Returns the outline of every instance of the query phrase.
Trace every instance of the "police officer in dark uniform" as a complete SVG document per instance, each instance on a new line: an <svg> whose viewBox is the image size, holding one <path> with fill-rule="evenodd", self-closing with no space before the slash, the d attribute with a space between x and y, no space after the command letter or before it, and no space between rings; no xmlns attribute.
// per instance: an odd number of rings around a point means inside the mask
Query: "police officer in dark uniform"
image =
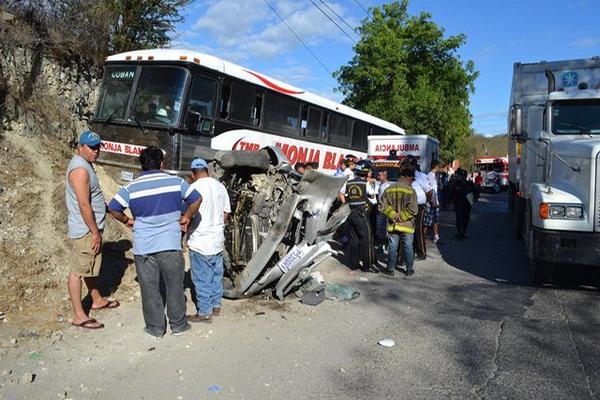
<svg viewBox="0 0 600 400"><path fill-rule="evenodd" d="M347 233L349 237L349 242L346 248L350 263L349 264L352 269L357 269L359 265L359 260L362 260L362 270L366 272L376 273L380 272L376 267L377 260L375 255L373 233L369 219L369 211L370 203L368 200L366 177L370 166L367 161L361 160L356 165L354 170L355 178L350 180L346 183L345 196L345 202L351 207L351 213L347 221Z"/></svg>

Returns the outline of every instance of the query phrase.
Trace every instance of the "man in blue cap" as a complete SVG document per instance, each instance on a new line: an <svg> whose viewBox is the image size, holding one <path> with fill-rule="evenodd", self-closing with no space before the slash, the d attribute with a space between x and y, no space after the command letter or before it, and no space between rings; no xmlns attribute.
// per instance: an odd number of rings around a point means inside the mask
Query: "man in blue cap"
<svg viewBox="0 0 600 400"><path fill-rule="evenodd" d="M91 131L85 131L80 136L76 154L68 164L66 175L66 203L68 211L68 237L71 241L74 254L68 279L68 290L74 313L72 324L79 327L89 329L99 329L105 327L86 313L82 306L81 295L82 277L92 298L92 309L115 308L119 306L118 302L105 299L100 294L97 287L97 278L99 274L101 263L102 233L105 225L106 209L105 202L93 164L97 159L100 152L101 140L99 135Z"/></svg>
<svg viewBox="0 0 600 400"><path fill-rule="evenodd" d="M209 176L207 161L200 159L194 159L191 164L192 173L194 181L191 187L201 194L202 200L199 209L192 222L188 241L192 278L195 287L197 300L197 314L188 316L188 322L199 322L212 323L212 317L221 315L221 303L223 291L222 281L224 272L223 258L224 246L224 225L231 211L230 200L225 186L217 180Z"/></svg>

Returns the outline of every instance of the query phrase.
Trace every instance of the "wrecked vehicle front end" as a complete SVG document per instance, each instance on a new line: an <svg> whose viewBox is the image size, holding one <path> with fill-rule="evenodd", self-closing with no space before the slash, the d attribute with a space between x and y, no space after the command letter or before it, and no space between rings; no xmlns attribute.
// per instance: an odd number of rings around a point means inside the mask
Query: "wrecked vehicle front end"
<svg viewBox="0 0 600 400"><path fill-rule="evenodd" d="M250 297L268 288L274 288L275 297L281 299L310 275L311 270L334 252L328 242L350 214L348 205L335 206L338 193L347 178L330 176L314 171L308 171L302 176L294 171L283 153L277 147L269 147L257 152L240 151L216 152L212 158L215 176L226 186L230 196L232 213L225 230L226 245L224 296L230 298Z"/></svg>

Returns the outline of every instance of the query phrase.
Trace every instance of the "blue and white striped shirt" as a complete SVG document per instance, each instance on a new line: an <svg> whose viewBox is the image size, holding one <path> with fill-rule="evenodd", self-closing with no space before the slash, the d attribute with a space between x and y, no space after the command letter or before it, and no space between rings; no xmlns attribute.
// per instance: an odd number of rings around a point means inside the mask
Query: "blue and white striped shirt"
<svg viewBox="0 0 600 400"><path fill-rule="evenodd" d="M133 251L135 255L143 255L172 250L181 250L181 231L178 222L181 216L182 201L185 201L188 205L196 201L201 197L199 193L180 177L170 175L159 170L144 171L139 177L121 188L111 200L108 206L111 211L122 211L129 208L135 220L133 230Z"/></svg>

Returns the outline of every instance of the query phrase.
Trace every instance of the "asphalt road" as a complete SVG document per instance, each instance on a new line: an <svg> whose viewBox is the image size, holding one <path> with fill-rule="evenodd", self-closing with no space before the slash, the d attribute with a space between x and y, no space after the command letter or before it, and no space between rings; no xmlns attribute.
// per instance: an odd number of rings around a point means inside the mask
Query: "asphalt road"
<svg viewBox="0 0 600 400"><path fill-rule="evenodd" d="M453 238L452 213L443 214L443 245L430 247L430 260L415 264L417 273L411 278L352 273L333 259L320 268L327 280L355 286L362 295L352 302L327 301L316 307L304 306L292 297L281 303L256 299L224 303L224 315L210 325L196 326L188 335L156 341L143 334L139 301L96 316L108 325L102 332L84 332L71 327L51 339L24 343L3 356L0 369L13 372L0 377L0 398L15 399L25 398L188 399L224 398L229 399L504 399L600 399L600 306L598 289L600 272L559 266L556 286L538 288L531 286L523 245L513 237L504 195L484 195L475 207L468 239L460 242ZM25 370L36 374L33 384L17 383ZM378 345L378 340L391 337L397 344L389 349Z"/></svg>

